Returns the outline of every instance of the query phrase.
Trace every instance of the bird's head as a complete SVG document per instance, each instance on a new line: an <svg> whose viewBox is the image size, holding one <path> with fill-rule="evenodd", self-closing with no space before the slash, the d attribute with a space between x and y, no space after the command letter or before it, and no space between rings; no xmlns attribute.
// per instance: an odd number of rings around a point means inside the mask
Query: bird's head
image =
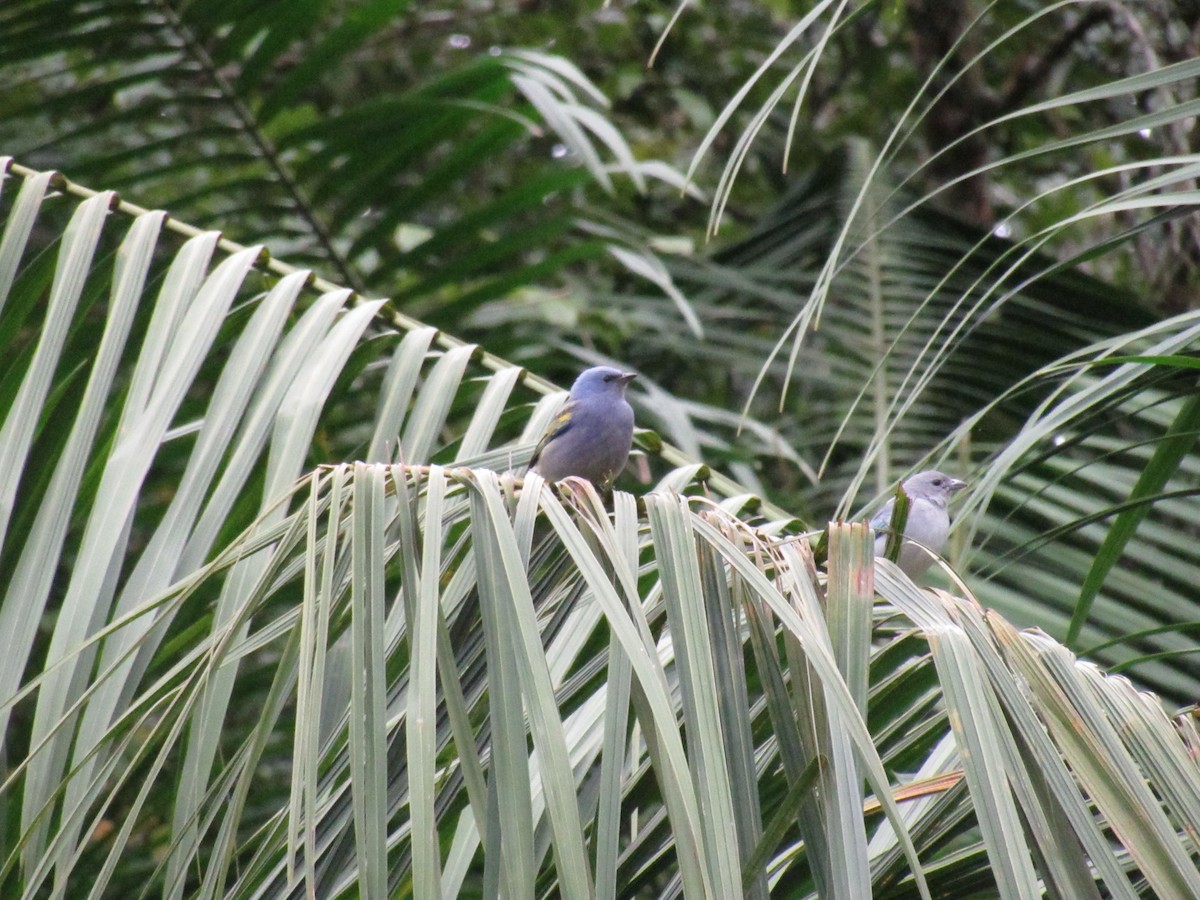
<svg viewBox="0 0 1200 900"><path fill-rule="evenodd" d="M578 376L570 392L573 398L595 397L609 395L623 398L627 385L636 377L635 373L622 371L609 366L597 366L586 370Z"/></svg>
<svg viewBox="0 0 1200 900"><path fill-rule="evenodd" d="M932 470L919 473L906 480L903 485L905 493L912 499L922 499L930 501L940 506L946 506L953 494L967 486L966 482L949 476L939 471Z"/></svg>

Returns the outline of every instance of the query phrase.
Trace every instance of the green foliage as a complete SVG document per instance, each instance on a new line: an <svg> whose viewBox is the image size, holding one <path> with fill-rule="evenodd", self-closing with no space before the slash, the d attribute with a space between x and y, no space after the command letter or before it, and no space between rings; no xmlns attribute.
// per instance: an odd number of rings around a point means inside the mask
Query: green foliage
<svg viewBox="0 0 1200 900"><path fill-rule="evenodd" d="M1195 580L1194 223L1195 24L1169 4L808 4L734 3L720 9L510 3L445 13L407 4L34 2L0 10L1 147L0 248L0 697L5 739L0 883L5 896L269 896L640 895L1196 897L1200 812L1195 714L1165 715L1163 699L1195 699ZM638 487L603 501L585 486L515 477L562 396L548 379L609 356L640 370ZM805 535L797 518L847 517L927 462L972 479L943 578L958 596L918 588L873 553L870 530L852 523ZM702 246L707 158L720 164L709 217L723 244ZM1101 672L1040 631L1017 632L1006 620L1037 625L1137 681Z"/></svg>

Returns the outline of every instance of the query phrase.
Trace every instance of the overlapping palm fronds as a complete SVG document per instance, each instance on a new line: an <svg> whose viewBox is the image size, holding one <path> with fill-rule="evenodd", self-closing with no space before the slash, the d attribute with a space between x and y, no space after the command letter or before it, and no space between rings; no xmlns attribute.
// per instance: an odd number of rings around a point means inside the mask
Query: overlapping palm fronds
<svg viewBox="0 0 1200 900"><path fill-rule="evenodd" d="M5 570L12 572L0 610L11 638L5 664L8 829L4 884L19 894L147 891L177 896L453 894L463 890L709 896L775 891L845 897L997 883L1022 893L1048 882L1070 894L1099 883L1114 896L1136 896L1142 879L1161 897L1193 890L1187 835L1200 816L1186 768L1194 730L1045 641L978 614L972 604L921 592L884 564L877 591L894 608L875 617L871 534L860 524L831 533L827 579L784 522L755 516L753 498L716 478L714 499L681 495L699 468L677 470L641 500L618 490L610 512L591 491L494 474L520 463L557 398L520 413L521 372L424 327L377 333L383 307L343 291L307 292L305 272L263 277L256 248L218 247L215 233L184 237L158 213L111 212L111 194L46 196L53 179L28 173L14 202L5 189L0 321L13 344L4 376ZM352 424L345 403L376 411ZM356 454L365 462L320 466Z"/></svg>
<svg viewBox="0 0 1200 900"><path fill-rule="evenodd" d="M744 238L699 265L683 260L673 268L711 339L710 350L732 370L726 396L775 426L793 454L821 475L811 480L790 463L760 461L760 481L810 498L814 509L842 514L867 508L858 497L864 484L875 501L913 467L940 463L976 481L953 558L980 575L979 595L1022 623L1037 623L1108 665L1118 665L1182 703L1199 693L1192 635L1200 615L1192 588L1200 564L1190 503L1195 494L1193 374L1171 360L1194 353L1196 314L1167 297L1141 294L1108 275L1129 271L1129 249L1175 242L1196 218L1200 158L1180 135L1194 114L1196 62L1137 57L1142 71L1106 77L1082 61L1050 93L998 113L949 146L915 147L924 124L955 84L978 78L990 58L1022 53L1020 41L1038 28L1083 17L1086 5L1062 3L1026 10L987 5L897 116L880 148L854 142L795 181L789 192ZM697 156L709 154L718 130L735 130L738 139L711 207L715 226L728 202L740 166L754 141L786 145L772 126L790 89L796 98L786 119L788 139L805 126L809 83L835 35L859 15L844 4L824 3L796 23L754 78L772 89L739 132L736 112L756 95L736 90ZM947 215L941 199L968 179L990 180L1008 200L989 230ZM930 181L928 171L965 141L982 136L999 154L952 182ZM651 354L672 342L666 329L646 334ZM1123 281L1153 290L1161 283L1150 277ZM1177 269L1186 266L1195 247L1184 245ZM1043 586L1036 601L1027 600L1031 582ZM1104 360L1140 356L1117 366Z"/></svg>
<svg viewBox="0 0 1200 900"><path fill-rule="evenodd" d="M1079 180L1037 188L1003 240L940 216L897 170L921 97L877 156L859 149L800 183L738 244L713 258L663 262L646 254L651 238L574 200L674 173L633 156L591 83L560 57L509 51L427 73L362 105L309 104L335 62L353 60L403 3L281 11L277 5L37 2L0 10L1 149L123 191L333 273L344 288L198 229L20 166L0 184L0 625L0 712L5 724L0 893L22 896L679 896L937 896L1196 897L1200 811L1195 714L1165 715L1163 700L978 606L970 592L1022 622L1037 621L1178 699L1198 690L1185 621L1195 610L1193 313L1172 317L1072 267L1089 262L1194 207L1191 155L1117 161L1067 213L1053 207ZM513 476L559 400L551 385L504 358L539 358L491 302L536 289L567 264L612 259L655 288L654 301L617 307L633 324L628 352L653 364L646 404L683 452L643 435L657 487L611 498ZM979 475L951 557L968 565L959 597L917 589L891 565L871 562L872 537L862 524L832 528L820 567L790 512L853 510L859 484L882 487L927 454ZM737 144L714 209L787 89L806 87L830 41L855 15L846 4L817 3L780 46L788 73ZM1186 121L1192 106L1172 104L987 164L992 173ZM1023 116L1185 86L1197 70L1189 61L1029 105ZM755 447L737 447L737 412L764 361L791 418L750 428ZM490 168L493 154L529 152L530 167ZM353 292L365 283L396 296L403 311ZM777 397L761 390L753 408L770 422ZM721 389L688 400L687 378ZM1025 29L1071 3L1022 15ZM721 474L727 460L749 489Z"/></svg>

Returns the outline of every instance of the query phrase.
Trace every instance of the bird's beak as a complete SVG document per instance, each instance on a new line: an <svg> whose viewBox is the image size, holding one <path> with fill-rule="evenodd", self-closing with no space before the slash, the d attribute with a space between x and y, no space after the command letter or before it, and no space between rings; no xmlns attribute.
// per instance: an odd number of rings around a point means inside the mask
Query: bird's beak
<svg viewBox="0 0 1200 900"><path fill-rule="evenodd" d="M948 488L951 493L955 493L967 487L968 483L964 481L956 479L951 479Z"/></svg>
<svg viewBox="0 0 1200 900"><path fill-rule="evenodd" d="M637 377L637 374L633 372L623 372L618 378L619 383L623 386L626 386Z"/></svg>

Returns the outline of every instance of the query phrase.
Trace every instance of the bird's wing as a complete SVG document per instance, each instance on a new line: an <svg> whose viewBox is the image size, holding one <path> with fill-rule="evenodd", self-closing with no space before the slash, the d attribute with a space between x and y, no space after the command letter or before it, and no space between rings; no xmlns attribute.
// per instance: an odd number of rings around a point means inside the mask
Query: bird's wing
<svg viewBox="0 0 1200 900"><path fill-rule="evenodd" d="M568 400L558 413L551 421L535 447L530 462L530 468L536 466L541 453L550 441L566 432L571 426L576 403Z"/></svg>
<svg viewBox="0 0 1200 900"><path fill-rule="evenodd" d="M895 499L894 497L886 502L884 506L880 509L872 519L870 523L872 528L877 531L882 531L890 526L895 505Z"/></svg>

